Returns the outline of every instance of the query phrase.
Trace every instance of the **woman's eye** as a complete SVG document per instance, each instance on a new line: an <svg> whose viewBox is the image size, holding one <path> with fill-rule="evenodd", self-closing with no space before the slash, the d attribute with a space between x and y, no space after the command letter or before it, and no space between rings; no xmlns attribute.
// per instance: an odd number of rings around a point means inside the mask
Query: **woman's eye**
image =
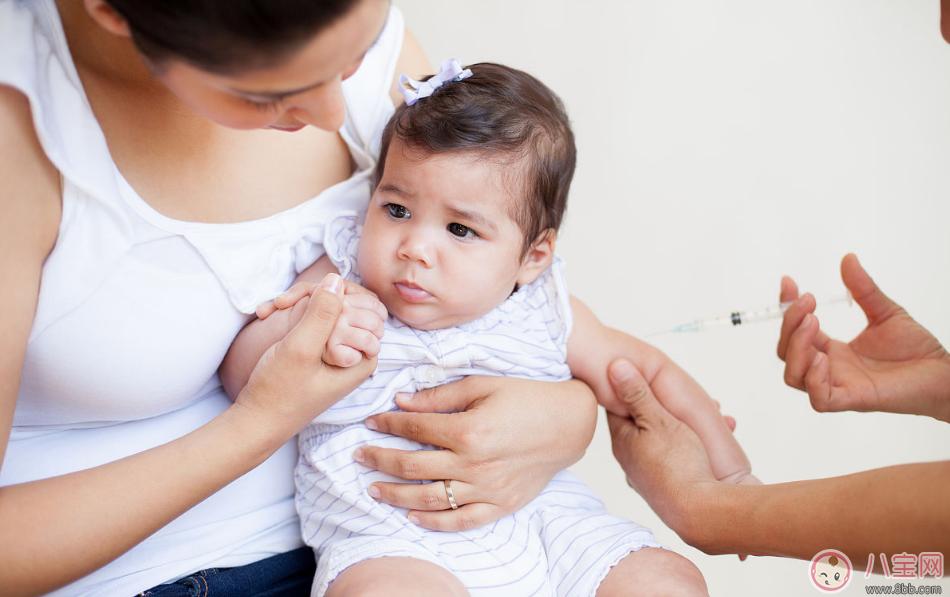
<svg viewBox="0 0 950 597"><path fill-rule="evenodd" d="M458 237L463 238L468 238L477 237L478 235L474 230L466 226L456 223L450 223L447 228L450 233Z"/></svg>
<svg viewBox="0 0 950 597"><path fill-rule="evenodd" d="M390 216L397 219L408 219L411 215L407 209L403 206L396 204L390 204L385 205L388 209Z"/></svg>
<svg viewBox="0 0 950 597"><path fill-rule="evenodd" d="M256 101L248 99L244 99L245 103L258 110L262 112L270 112L275 110L279 107L282 102L279 98L278 100L262 102L263 101Z"/></svg>

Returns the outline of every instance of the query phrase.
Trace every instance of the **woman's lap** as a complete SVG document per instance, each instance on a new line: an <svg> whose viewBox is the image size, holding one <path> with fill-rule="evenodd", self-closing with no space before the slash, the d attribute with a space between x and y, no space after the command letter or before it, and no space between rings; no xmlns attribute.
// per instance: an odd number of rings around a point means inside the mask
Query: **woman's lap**
<svg viewBox="0 0 950 597"><path fill-rule="evenodd" d="M309 597L315 570L315 562L312 549L307 546L243 566L232 568L215 568L199 571L174 583L159 585L141 593L141 597L214 597L239 595L250 597Z"/></svg>

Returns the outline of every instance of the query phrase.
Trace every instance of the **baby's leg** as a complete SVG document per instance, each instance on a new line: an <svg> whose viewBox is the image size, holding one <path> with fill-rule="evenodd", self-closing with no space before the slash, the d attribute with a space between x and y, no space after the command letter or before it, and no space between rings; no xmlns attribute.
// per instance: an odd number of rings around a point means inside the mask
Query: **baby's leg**
<svg viewBox="0 0 950 597"><path fill-rule="evenodd" d="M708 590L704 579L698 568L690 561L674 552L658 548L643 548L626 556L610 570L596 592L596 597L708 597Z"/></svg>
<svg viewBox="0 0 950 597"><path fill-rule="evenodd" d="M356 596L361 597L412 597L420 595L437 595L451 597L468 597L468 592L458 579L447 570L433 563L411 557L379 557L360 562L346 569L330 584L326 597Z"/></svg>

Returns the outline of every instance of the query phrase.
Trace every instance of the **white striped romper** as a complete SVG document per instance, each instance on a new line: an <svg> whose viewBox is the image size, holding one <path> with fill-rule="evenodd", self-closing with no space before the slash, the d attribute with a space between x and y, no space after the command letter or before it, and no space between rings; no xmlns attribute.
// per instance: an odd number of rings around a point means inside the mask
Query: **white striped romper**
<svg viewBox="0 0 950 597"><path fill-rule="evenodd" d="M503 375L558 382L571 377L566 361L566 345L573 321L560 258L551 266L532 283L522 287L496 309L476 320L453 328L431 331L415 330L392 318L387 321L376 371L359 388L313 421L299 436L299 459L295 475L297 505L304 541L315 549L319 564L311 595L322 596L336 576L349 566L369 558L395 556L419 558L444 567L457 576L473 596L592 596L611 567L631 552L644 547L660 547L648 529L607 513L603 504L585 484L568 471L560 471L538 497L522 509L487 526L464 532L433 532L408 522L406 510L375 501L366 492L371 482L399 480L354 462L353 453L362 444L407 450L435 449L428 445L370 430L362 423L367 416L396 409L393 396L398 392L413 392L472 375ZM329 219L324 248L344 277L359 282L356 259L360 228L357 214L348 212Z"/></svg>

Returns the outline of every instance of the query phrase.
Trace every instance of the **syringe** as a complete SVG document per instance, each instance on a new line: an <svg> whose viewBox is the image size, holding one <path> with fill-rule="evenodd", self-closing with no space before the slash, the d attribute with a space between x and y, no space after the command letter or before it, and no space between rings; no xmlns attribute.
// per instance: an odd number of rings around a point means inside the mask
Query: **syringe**
<svg viewBox="0 0 950 597"><path fill-rule="evenodd" d="M698 332L717 328L738 326L742 324L772 319L781 318L794 301L789 301L762 308L735 311L727 315L700 318L665 331L656 332L652 335L674 333ZM853 301L850 292L845 295L817 302L817 306L846 302L850 305Z"/></svg>

